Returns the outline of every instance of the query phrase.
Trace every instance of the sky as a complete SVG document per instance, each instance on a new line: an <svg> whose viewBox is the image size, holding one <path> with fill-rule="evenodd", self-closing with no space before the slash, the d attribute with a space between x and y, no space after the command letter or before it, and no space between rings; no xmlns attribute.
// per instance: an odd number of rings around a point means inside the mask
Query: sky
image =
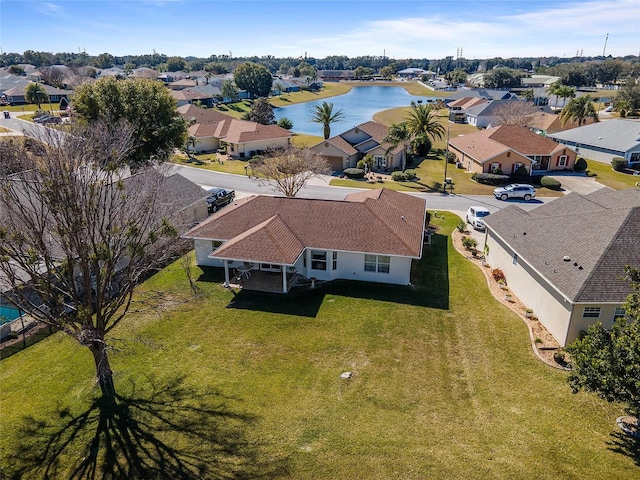
<svg viewBox="0 0 640 480"><path fill-rule="evenodd" d="M461 57L469 59L557 56L561 57L610 55L621 56L640 54L640 0L535 0L438 0L389 1L369 0L318 1L313 0L257 1L231 0L130 0L126 1L68 0L33 1L27 0L0 0L0 47L3 53L31 50L56 53L84 51L92 56L107 52L117 56L159 53L171 56L191 56L207 58L211 55L297 57L323 58L331 55L360 56L386 56L392 59Z"/></svg>

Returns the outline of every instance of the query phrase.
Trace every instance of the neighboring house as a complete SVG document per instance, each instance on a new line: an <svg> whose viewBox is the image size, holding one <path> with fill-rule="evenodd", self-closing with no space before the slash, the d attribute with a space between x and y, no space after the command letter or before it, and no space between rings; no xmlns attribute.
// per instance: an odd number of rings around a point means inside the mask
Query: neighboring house
<svg viewBox="0 0 640 480"><path fill-rule="evenodd" d="M101 77L113 76L118 77L123 77L125 76L124 69L120 67L117 66L113 66L105 69L99 69L98 76Z"/></svg>
<svg viewBox="0 0 640 480"><path fill-rule="evenodd" d="M343 80L351 80L355 78L355 70L317 70L317 76L323 81L333 82Z"/></svg>
<svg viewBox="0 0 640 480"><path fill-rule="evenodd" d="M181 90L195 87L199 85L198 80L193 78L185 78L177 80L168 83L168 87L172 90ZM162 75L160 78L162 79Z"/></svg>
<svg viewBox="0 0 640 480"><path fill-rule="evenodd" d="M511 99L490 100L486 102L479 102L464 109L465 119L465 123L481 128L485 128L503 123L501 116L501 110L510 106L512 102L519 102L523 105L523 109L533 107L537 108L541 111L547 110L551 112L547 107L537 107L530 101L513 98Z"/></svg>
<svg viewBox="0 0 640 480"><path fill-rule="evenodd" d="M387 189L375 189L348 195L344 201L320 200L284 197L254 196L237 200L182 236L194 240L197 265L224 267L226 284L231 283L231 276L236 269L246 272L253 270L254 276L267 271L276 286L275 291L286 293L299 278L327 281L338 279L358 280L403 285L410 285L411 260L421 258L426 214L426 200Z"/></svg>
<svg viewBox="0 0 640 480"><path fill-rule="evenodd" d="M458 99L466 97L483 98L489 100L503 100L517 98L517 95L513 94L508 91L502 90L494 90L482 88L461 88L447 97L445 101L447 104Z"/></svg>
<svg viewBox="0 0 640 480"><path fill-rule="evenodd" d="M456 154L457 159L467 171L477 173L490 173L497 169L508 175L514 173L520 166L524 166L531 175L548 171L573 169L576 158L576 152L545 137L534 133L525 127L514 125L501 125L459 137L450 138L449 145L449 150Z"/></svg>
<svg viewBox="0 0 640 480"><path fill-rule="evenodd" d="M526 306L532 309L539 320L563 347L579 337L579 333L598 321L609 329L615 318L624 316L623 304L631 290L624 278L625 265L640 266L640 188L617 191L604 188L588 195L570 194L527 212L517 206L513 205L485 217L487 254L486 258L492 267L501 269L505 275L508 287Z"/></svg>
<svg viewBox="0 0 640 480"><path fill-rule="evenodd" d="M403 78L413 78L420 77L424 75L428 76L430 79L434 79L437 73L432 71L414 67L410 67L405 69L397 71L396 76Z"/></svg>
<svg viewBox="0 0 640 480"><path fill-rule="evenodd" d="M449 113L449 120L450 122L462 124L467 123L466 112L468 108L478 105L482 105L490 101L480 97L463 97L456 100L454 100L448 103Z"/></svg>
<svg viewBox="0 0 640 480"><path fill-rule="evenodd" d="M193 88L187 88L180 90L170 90L169 92L171 97L175 99L178 107L196 102L200 102L208 107L212 107L214 105L216 97L220 97L220 93L218 89L211 86L212 92L207 92ZM218 94L212 93L214 90L218 92Z"/></svg>
<svg viewBox="0 0 640 480"><path fill-rule="evenodd" d="M29 83L25 84L22 84L4 91L3 94L11 105L15 105L26 104L25 94L26 88ZM45 84L40 84L45 90L49 98L47 101L41 103L58 103L63 98L68 100L74 91L61 89Z"/></svg>
<svg viewBox="0 0 640 480"><path fill-rule="evenodd" d="M389 131L387 127L375 121L370 121L361 124L339 135L323 141L310 148L311 151L326 158L332 170L341 171L347 168L356 167L358 161L368 154L373 157L373 169L379 171L405 170L406 164L406 152L403 145L399 145L391 150L387 151L392 145L382 141Z"/></svg>
<svg viewBox="0 0 640 480"><path fill-rule="evenodd" d="M196 137L195 152L215 151L223 147L231 157L242 158L249 158L254 155L270 149L285 147L290 144L292 135L290 131L275 125L264 125L254 122L237 119L211 109L204 109L190 104L186 104L177 108L186 120L195 122L188 129L189 135Z"/></svg>
<svg viewBox="0 0 640 480"><path fill-rule="evenodd" d="M526 88L540 88L545 87L547 88L556 82L560 81L561 77L546 75L540 75L534 74L526 77L523 77L520 79L521 87Z"/></svg>
<svg viewBox="0 0 640 480"><path fill-rule="evenodd" d="M575 150L580 157L608 164L616 157L622 157L628 162L629 166L640 166L640 122L632 120L613 119L586 125L565 131L547 135L558 142L569 146Z"/></svg>
<svg viewBox="0 0 640 480"><path fill-rule="evenodd" d="M527 127L535 133L546 136L551 134L560 132L578 127L578 123L574 121L567 121L563 124L559 114L540 111L533 114L531 120L527 123ZM587 124L593 123L593 119L590 118L586 120Z"/></svg>

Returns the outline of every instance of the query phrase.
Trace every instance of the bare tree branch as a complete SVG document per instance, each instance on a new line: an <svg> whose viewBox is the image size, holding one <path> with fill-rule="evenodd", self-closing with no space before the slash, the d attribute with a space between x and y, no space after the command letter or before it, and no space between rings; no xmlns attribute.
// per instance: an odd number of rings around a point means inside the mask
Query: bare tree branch
<svg viewBox="0 0 640 480"><path fill-rule="evenodd" d="M300 149L290 145L285 148L271 151L254 169L257 175L256 180L259 184L266 185L288 197L293 197L302 189L309 179L323 175L330 174L331 170L327 161L324 157L315 154L308 149Z"/></svg>

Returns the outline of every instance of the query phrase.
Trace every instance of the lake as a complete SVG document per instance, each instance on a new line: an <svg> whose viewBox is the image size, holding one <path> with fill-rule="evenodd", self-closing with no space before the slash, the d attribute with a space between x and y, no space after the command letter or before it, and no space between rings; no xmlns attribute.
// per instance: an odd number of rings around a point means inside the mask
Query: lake
<svg viewBox="0 0 640 480"><path fill-rule="evenodd" d="M410 106L411 101L426 103L437 101L435 97L426 97L410 95L403 87L371 86L359 86L353 88L346 94L274 109L274 113L277 120L283 117L290 119L293 123L292 131L297 133L322 136L322 125L311 121L315 106L325 101L334 105L333 112L341 110L344 115L344 121L331 123L331 137L341 133L355 126L373 119L373 115L380 111L393 108Z"/></svg>

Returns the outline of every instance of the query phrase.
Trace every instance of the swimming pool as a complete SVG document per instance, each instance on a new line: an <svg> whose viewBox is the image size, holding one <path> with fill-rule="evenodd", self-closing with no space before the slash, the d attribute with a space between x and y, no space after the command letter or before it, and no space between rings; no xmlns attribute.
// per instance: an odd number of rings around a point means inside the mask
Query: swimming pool
<svg viewBox="0 0 640 480"><path fill-rule="evenodd" d="M0 325L10 322L21 317L22 314L21 311L13 307L4 305L0 305Z"/></svg>

